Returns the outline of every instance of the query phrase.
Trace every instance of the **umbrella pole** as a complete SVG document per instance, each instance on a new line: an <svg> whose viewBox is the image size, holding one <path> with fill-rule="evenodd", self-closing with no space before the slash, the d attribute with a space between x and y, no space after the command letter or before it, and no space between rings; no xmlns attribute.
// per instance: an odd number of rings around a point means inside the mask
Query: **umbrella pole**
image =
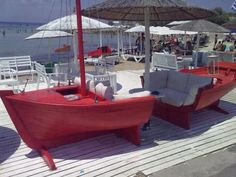
<svg viewBox="0 0 236 177"><path fill-rule="evenodd" d="M117 30L117 42L118 40L117 48L118 56L120 56L120 33L118 28Z"/></svg>
<svg viewBox="0 0 236 177"><path fill-rule="evenodd" d="M73 30L73 49L74 57L74 61L78 60L77 59L77 46L78 48L77 44L77 40L76 42L77 36L76 30Z"/></svg>
<svg viewBox="0 0 236 177"><path fill-rule="evenodd" d="M150 27L149 29L150 25L150 16L149 9L147 6L145 9L145 80L144 87L146 91L149 87L150 79Z"/></svg>
<svg viewBox="0 0 236 177"><path fill-rule="evenodd" d="M131 50L131 33L129 33L129 53Z"/></svg>
<svg viewBox="0 0 236 177"><path fill-rule="evenodd" d="M199 46L200 38L200 34L198 31L197 36L197 42L196 46L197 44L196 49L196 54L195 65L195 69L197 67L198 59Z"/></svg>
<svg viewBox="0 0 236 177"><path fill-rule="evenodd" d="M102 30L99 31L100 37L100 46L101 48L103 44L102 35Z"/></svg>

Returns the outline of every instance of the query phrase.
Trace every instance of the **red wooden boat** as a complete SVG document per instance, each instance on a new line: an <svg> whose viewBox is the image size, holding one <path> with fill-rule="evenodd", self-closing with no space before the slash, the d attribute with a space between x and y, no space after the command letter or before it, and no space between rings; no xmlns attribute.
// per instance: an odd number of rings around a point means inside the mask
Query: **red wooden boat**
<svg viewBox="0 0 236 177"><path fill-rule="evenodd" d="M159 100L156 101L154 105L153 115L161 118L169 122L186 129L190 129L190 113L205 108L210 108L225 114L229 114L226 111L219 107L219 103L220 99L236 87L236 63L228 62L220 62L215 65L217 66L216 70L216 74L209 74L209 67L204 67L193 69L184 69L180 71L182 72L195 74L201 76L209 77L213 78L214 83L210 86L200 89L193 104L185 106L177 107L164 103Z"/></svg>
<svg viewBox="0 0 236 177"><path fill-rule="evenodd" d="M4 90L0 91L0 96L16 128L24 142L31 148L37 150L44 159L51 170L57 169L51 156L46 149L70 143L102 134L108 132L112 132L125 138L135 144L140 144L140 132L139 127L148 120L151 115L155 98L152 96L146 96L135 98L131 98L124 100L115 101L107 100L94 94L86 89L83 47L83 40L82 33L80 0L76 0L78 32L80 72L81 80L81 86L74 85L64 86L16 94L14 94L12 90ZM71 100L71 94L74 98Z"/></svg>

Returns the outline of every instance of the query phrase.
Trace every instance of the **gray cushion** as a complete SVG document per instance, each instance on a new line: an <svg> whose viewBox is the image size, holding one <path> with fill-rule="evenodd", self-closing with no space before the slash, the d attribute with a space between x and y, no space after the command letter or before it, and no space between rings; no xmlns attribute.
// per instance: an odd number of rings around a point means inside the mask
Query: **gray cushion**
<svg viewBox="0 0 236 177"><path fill-rule="evenodd" d="M166 71L162 70L164 71L151 72L150 74L150 78L149 91L154 91L160 88L165 88L167 85L167 81L168 71Z"/></svg>
<svg viewBox="0 0 236 177"><path fill-rule="evenodd" d="M198 86L196 85L192 87L191 88L188 93L184 101L184 104L182 105L186 105L185 106L193 104L196 98L198 91L201 86Z"/></svg>
<svg viewBox="0 0 236 177"><path fill-rule="evenodd" d="M157 92L158 90L161 94L165 95L164 97L160 98L163 103L165 103L178 107L182 106L184 102L187 95L186 93L180 92L172 89L166 88L162 88L164 89L158 89Z"/></svg>
<svg viewBox="0 0 236 177"><path fill-rule="evenodd" d="M177 90L175 91L186 92L186 86L188 79L189 75L188 73L184 73L173 71L169 71L168 75L167 88Z"/></svg>
<svg viewBox="0 0 236 177"><path fill-rule="evenodd" d="M208 77L204 77L195 75L194 74L190 74L188 80L188 82L185 89L185 92L189 92L192 87L196 87L196 86L200 88L201 87L203 87L212 83L212 78Z"/></svg>

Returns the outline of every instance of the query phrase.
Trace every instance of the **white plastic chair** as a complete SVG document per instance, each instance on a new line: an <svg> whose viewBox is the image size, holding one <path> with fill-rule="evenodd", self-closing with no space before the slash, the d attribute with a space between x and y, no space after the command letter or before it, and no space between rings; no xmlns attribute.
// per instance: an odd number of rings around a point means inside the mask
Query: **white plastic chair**
<svg viewBox="0 0 236 177"><path fill-rule="evenodd" d="M48 89L51 85L53 85L61 83L66 83L67 81L67 74L65 73L46 73L46 71L45 66L40 64L40 63L35 62L35 67L37 74L38 78L37 79L37 89L39 89L39 85L41 81L44 81L47 85Z"/></svg>
<svg viewBox="0 0 236 177"><path fill-rule="evenodd" d="M17 72L14 70L10 68L9 62L3 61L1 61L0 64L0 85L12 85L12 86L14 90L14 86L17 86L18 87L19 82Z"/></svg>
<svg viewBox="0 0 236 177"><path fill-rule="evenodd" d="M95 71L99 74L103 74L109 72L113 72L114 66L115 66L116 58L112 57L105 57L103 58L98 60L98 61L95 65Z"/></svg>

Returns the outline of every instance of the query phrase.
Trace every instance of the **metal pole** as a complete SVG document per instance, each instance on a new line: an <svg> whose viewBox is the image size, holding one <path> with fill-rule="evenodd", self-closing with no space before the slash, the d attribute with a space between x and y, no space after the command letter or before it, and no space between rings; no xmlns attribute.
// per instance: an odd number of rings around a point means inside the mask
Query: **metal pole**
<svg viewBox="0 0 236 177"><path fill-rule="evenodd" d="M145 9L145 78L144 78L145 80L144 87L146 91L149 87L150 79L150 16L149 9L147 6Z"/></svg>
<svg viewBox="0 0 236 177"><path fill-rule="evenodd" d="M117 42L118 40L117 48L118 56L120 56L120 36L119 27L117 30Z"/></svg>
<svg viewBox="0 0 236 177"><path fill-rule="evenodd" d="M100 46L101 48L103 44L102 35L102 30L99 31L100 37L99 41L100 39Z"/></svg>
<svg viewBox="0 0 236 177"><path fill-rule="evenodd" d="M195 69L197 67L198 59L199 46L200 38L200 34L198 31L197 35L197 39L196 50L196 54L195 65Z"/></svg>

